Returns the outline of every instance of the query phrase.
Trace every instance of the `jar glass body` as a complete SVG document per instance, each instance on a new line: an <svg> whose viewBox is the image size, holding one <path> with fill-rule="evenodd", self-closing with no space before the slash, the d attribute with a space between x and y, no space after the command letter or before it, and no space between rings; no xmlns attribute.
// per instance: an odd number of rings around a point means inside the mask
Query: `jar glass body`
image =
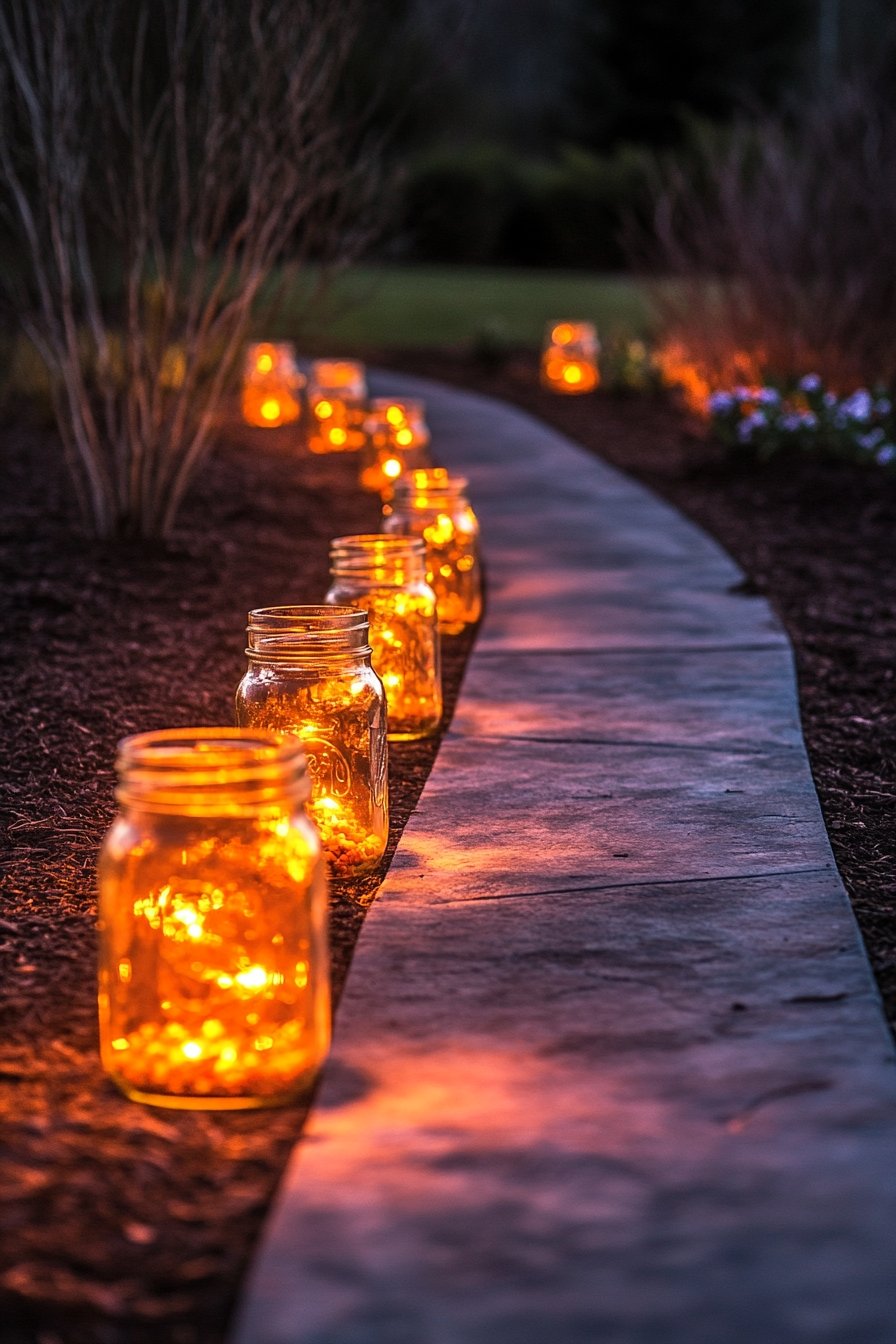
<svg viewBox="0 0 896 1344"><path fill-rule="evenodd" d="M357 451L363 447L366 439L364 425L367 412L366 369L361 362L347 360L317 360L312 363L307 388L308 410L308 446L311 451L319 454Z"/></svg>
<svg viewBox="0 0 896 1344"><path fill-rule="evenodd" d="M541 359L541 382L546 388L563 394L574 395L591 392L600 384L598 361L600 348L596 330L592 322L562 320L549 323L546 328Z"/></svg>
<svg viewBox="0 0 896 1344"><path fill-rule="evenodd" d="M386 726L386 700L382 683L372 667L366 619L360 630L360 648L354 639L359 627L347 628L342 645L327 618L333 607L282 607L249 613L249 666L236 691L236 721L239 726L294 734L301 739L307 759L311 790L307 808L317 826L332 876L346 879L378 867L389 835ZM360 614L353 609L348 615L354 621Z"/></svg>
<svg viewBox="0 0 896 1344"><path fill-rule="evenodd" d="M442 468L415 472L400 481L393 498L384 508L383 532L388 535L409 535L423 538L426 550L426 578L436 595L440 630L445 634L459 634L466 626L479 620L482 610L482 575L479 551L479 525L465 493L466 481L462 478L451 478Z"/></svg>
<svg viewBox="0 0 896 1344"><path fill-rule="evenodd" d="M362 454L359 481L362 488L390 497L396 482L411 471L429 466L430 462L428 447L431 438L426 423L423 402L414 400L398 401L387 398L375 398L369 404L365 427L365 444Z"/></svg>
<svg viewBox="0 0 896 1344"><path fill-rule="evenodd" d="M257 427L276 427L296 421L300 415L300 399L305 380L296 365L294 346L287 342L272 343L264 342L249 345L246 352L242 392L242 411L245 422Z"/></svg>
<svg viewBox="0 0 896 1344"><path fill-rule="evenodd" d="M241 1109L281 1104L292 1099L310 1083L326 1055L330 1027L326 879L319 838L294 787L267 783L259 795L243 779L223 783L211 750L199 767L206 779L193 790L129 790L126 774L119 790L120 811L104 840L98 865L100 954L99 987L100 1042L104 1067L124 1093L135 1100L172 1108ZM148 738L185 739L181 734L144 734ZM228 730L214 730L218 742Z"/></svg>
<svg viewBox="0 0 896 1344"><path fill-rule="evenodd" d="M387 705L387 736L392 741L409 740L431 735L437 730L442 714L440 645L435 594L425 578L422 543L416 539L372 537L337 539L334 548L344 541L366 543L366 554L356 555L331 550L331 585L325 597L326 603L351 605L368 613L373 666L384 687Z"/></svg>

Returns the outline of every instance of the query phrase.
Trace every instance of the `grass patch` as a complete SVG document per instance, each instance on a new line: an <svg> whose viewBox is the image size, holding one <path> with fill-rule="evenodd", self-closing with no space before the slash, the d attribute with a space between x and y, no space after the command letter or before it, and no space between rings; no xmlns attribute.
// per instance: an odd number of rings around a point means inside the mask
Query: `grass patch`
<svg viewBox="0 0 896 1344"><path fill-rule="evenodd" d="M602 339L615 335L644 336L651 327L651 310L647 296L636 280L623 275L453 267L422 267L372 266L356 268L337 279L320 304L307 313L307 281L298 282L283 298L270 337L297 338L313 348L329 348L469 346L478 344L539 346L545 323L560 316L595 320Z"/></svg>

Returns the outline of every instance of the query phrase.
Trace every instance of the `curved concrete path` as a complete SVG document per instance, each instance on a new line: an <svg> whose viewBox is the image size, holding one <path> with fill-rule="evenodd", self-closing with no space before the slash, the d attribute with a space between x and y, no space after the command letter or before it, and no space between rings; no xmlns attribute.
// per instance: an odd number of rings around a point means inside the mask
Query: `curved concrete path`
<svg viewBox="0 0 896 1344"><path fill-rule="evenodd" d="M489 559L490 603L452 728L363 932L339 1015L334 1052L307 1135L295 1152L254 1265L234 1344L893 1344L896 1339L896 1068L876 991L829 848L802 745L789 645L764 602L732 592L741 577L731 560L678 514L542 425L504 406L410 379L388 378L384 390L426 396L439 458L469 474Z"/></svg>

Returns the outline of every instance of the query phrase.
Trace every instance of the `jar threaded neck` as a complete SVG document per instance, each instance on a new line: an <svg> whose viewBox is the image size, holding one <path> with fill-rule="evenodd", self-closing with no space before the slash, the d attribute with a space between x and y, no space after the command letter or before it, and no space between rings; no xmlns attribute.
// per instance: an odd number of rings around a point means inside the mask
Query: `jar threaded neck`
<svg viewBox="0 0 896 1344"><path fill-rule="evenodd" d="M330 561L331 573L334 577L345 576L359 580L392 584L404 584L425 578L425 543L421 538L378 534L357 534L335 538L330 544Z"/></svg>
<svg viewBox="0 0 896 1344"><path fill-rule="evenodd" d="M370 657L369 620L366 611L354 607L334 605L289 605L254 609L248 613L246 652L251 661L271 663L312 663L324 659L346 657L353 659Z"/></svg>
<svg viewBox="0 0 896 1344"><path fill-rule="evenodd" d="M222 727L161 729L127 737L118 743L116 796L121 803L146 810L201 816L247 815L286 801L303 802L311 793L304 750L300 740L287 734Z"/></svg>

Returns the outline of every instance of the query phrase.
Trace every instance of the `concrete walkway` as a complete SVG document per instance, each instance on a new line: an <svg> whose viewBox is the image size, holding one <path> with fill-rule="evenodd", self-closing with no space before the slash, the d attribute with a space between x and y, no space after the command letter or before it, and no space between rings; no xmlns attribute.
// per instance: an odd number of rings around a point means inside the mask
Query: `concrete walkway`
<svg viewBox="0 0 896 1344"><path fill-rule="evenodd" d="M425 396L439 459L467 474L483 526L490 581L489 608L452 728L363 932L338 1018L334 1052L307 1136L297 1147L251 1275L234 1344L882 1344L896 1343L896 1062L863 949L826 838L801 739L789 645L763 601L735 594L740 572L711 541L664 504L518 411L417 380L389 378L382 390Z"/></svg>

